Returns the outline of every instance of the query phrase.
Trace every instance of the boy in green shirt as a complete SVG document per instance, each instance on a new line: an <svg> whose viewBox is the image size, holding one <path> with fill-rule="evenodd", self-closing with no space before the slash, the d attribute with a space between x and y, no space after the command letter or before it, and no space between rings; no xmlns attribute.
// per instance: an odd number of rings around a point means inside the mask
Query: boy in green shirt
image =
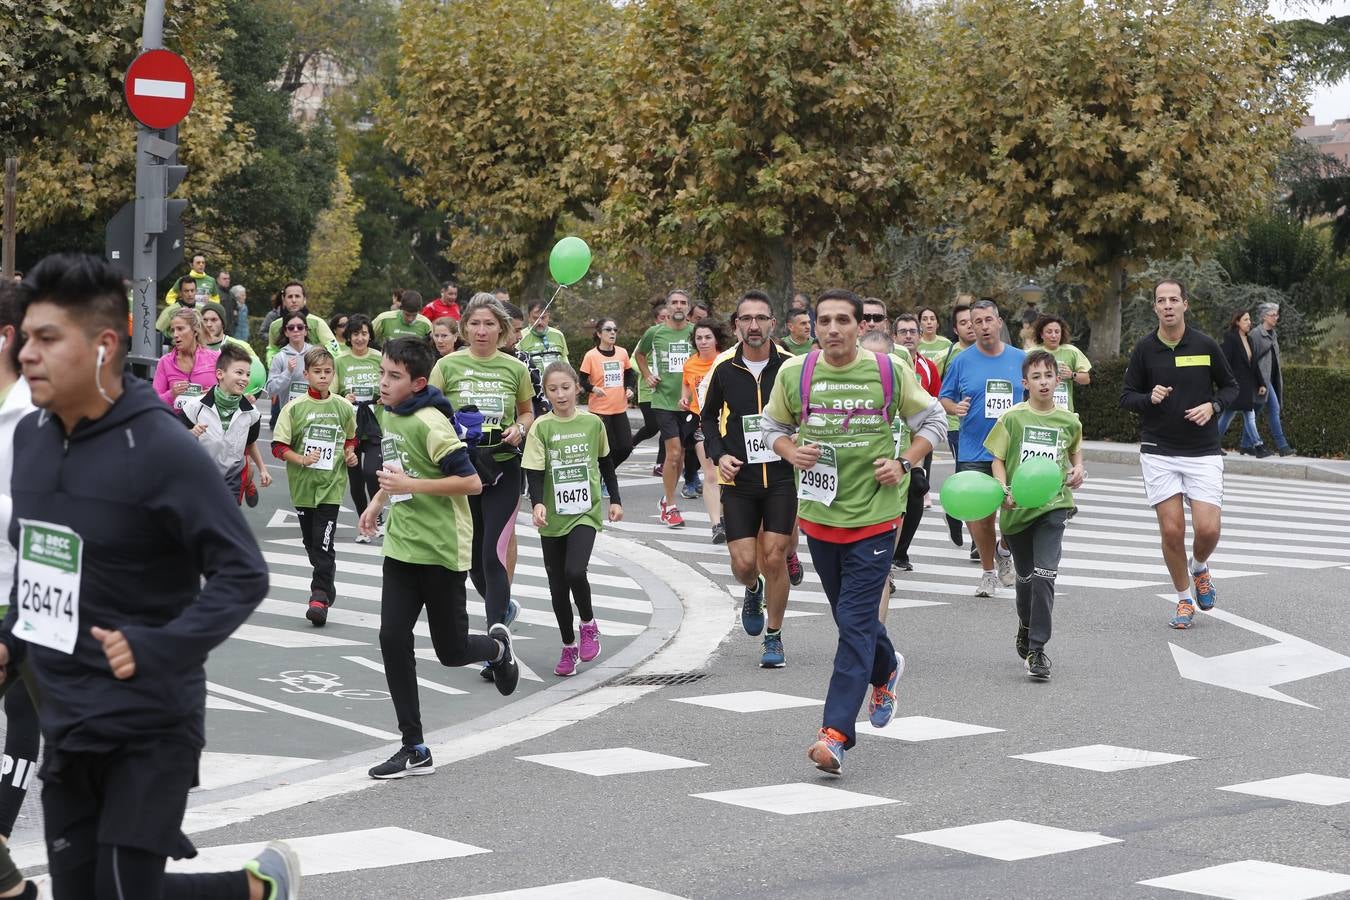
<svg viewBox="0 0 1350 900"><path fill-rule="evenodd" d="M334 604L336 563L333 541L346 477L341 460L348 466L356 465L355 446L355 413L351 403L328 390L335 377L334 357L326 348L313 348L304 355L307 393L292 400L281 411L273 434L272 455L286 462L290 494L297 513L303 542L313 569L311 592L306 617L316 628L326 624L328 608Z"/></svg>
<svg viewBox="0 0 1350 900"><path fill-rule="evenodd" d="M1000 529L1011 550L1016 574L1016 600L1019 623L1015 646L1031 677L1043 680L1050 678L1050 662L1043 649L1051 634L1051 618L1057 572L1065 524L1075 505L1070 491L1081 486L1085 478L1081 449L1082 426L1077 416L1057 406L1054 399L1059 380L1057 359L1044 349L1028 353L1022 364L1023 384L1029 399L1013 406L996 423L983 444L993 455L993 475L1003 484L1007 498L1000 516ZM1019 466L1037 455L1054 460L1065 474L1064 484L1050 501L1037 509L1017 507L1008 487Z"/></svg>
<svg viewBox="0 0 1350 900"><path fill-rule="evenodd" d="M374 339L382 345L398 337L407 336L425 338L432 332L432 322L419 312L423 305L421 294L415 291L404 291L401 296L399 309L386 311L376 316L371 325L371 329Z"/></svg>
<svg viewBox="0 0 1350 900"><path fill-rule="evenodd" d="M359 529L368 536L375 535L385 503L391 504L383 550L380 644L384 668L403 743L387 761L368 770L371 778L392 779L435 773L431 752L425 743L420 715L413 630L425 605L432 642L440 664L455 667L489 659L497 689L503 695L514 693L520 675L507 626L493 623L486 636L469 634L465 582L471 559L474 532L467 497L482 492L482 482L453 423L454 410L440 390L427 384L436 353L422 338L404 337L386 343L381 361L380 408L384 464L378 476L381 487L359 519Z"/></svg>

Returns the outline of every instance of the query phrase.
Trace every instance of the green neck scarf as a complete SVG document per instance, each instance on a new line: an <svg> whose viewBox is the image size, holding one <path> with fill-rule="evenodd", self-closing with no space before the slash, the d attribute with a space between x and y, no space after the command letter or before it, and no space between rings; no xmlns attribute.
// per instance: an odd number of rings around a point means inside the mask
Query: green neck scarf
<svg viewBox="0 0 1350 900"><path fill-rule="evenodd" d="M223 430L228 429L230 422L239 409L242 396L233 396L223 392L218 386L213 388L213 402L220 418Z"/></svg>

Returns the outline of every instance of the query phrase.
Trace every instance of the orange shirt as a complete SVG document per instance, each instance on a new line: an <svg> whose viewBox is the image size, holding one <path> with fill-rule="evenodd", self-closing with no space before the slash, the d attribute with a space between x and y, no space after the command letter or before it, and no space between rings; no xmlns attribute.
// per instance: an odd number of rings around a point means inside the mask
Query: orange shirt
<svg viewBox="0 0 1350 900"><path fill-rule="evenodd" d="M704 378L708 373L716 359L716 355L706 360L696 354L687 360L683 369L683 382L690 395L689 411L696 414L701 413L701 406L700 387Z"/></svg>
<svg viewBox="0 0 1350 900"><path fill-rule="evenodd" d="M604 397L591 394L588 399L588 409L592 414L609 415L626 412L628 403L624 385L624 377L629 365L629 353L623 348L616 345L614 355L605 357L597 348L592 348L584 356L580 371L586 374L592 386L604 389Z"/></svg>

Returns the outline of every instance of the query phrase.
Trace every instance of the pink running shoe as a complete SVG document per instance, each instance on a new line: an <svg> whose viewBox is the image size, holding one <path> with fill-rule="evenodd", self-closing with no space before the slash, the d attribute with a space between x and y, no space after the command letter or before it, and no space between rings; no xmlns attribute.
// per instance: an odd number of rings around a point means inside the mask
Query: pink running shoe
<svg viewBox="0 0 1350 900"><path fill-rule="evenodd" d="M589 622L582 622L580 626L580 635L579 639L580 649L580 661L588 663L597 658L601 651L600 634L597 622L593 620Z"/></svg>
<svg viewBox="0 0 1350 900"><path fill-rule="evenodd" d="M559 661L555 669L555 675L566 677L574 675L577 671L578 653L578 648L575 646L563 646Z"/></svg>

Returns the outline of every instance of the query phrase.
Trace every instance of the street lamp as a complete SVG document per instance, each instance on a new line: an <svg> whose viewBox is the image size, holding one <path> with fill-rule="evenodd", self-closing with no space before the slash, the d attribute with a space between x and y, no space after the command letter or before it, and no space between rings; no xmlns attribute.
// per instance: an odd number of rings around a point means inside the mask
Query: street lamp
<svg viewBox="0 0 1350 900"><path fill-rule="evenodd" d="M1033 280L1029 280L1017 289L1019 295L1026 305L1034 307L1044 298L1046 291Z"/></svg>

